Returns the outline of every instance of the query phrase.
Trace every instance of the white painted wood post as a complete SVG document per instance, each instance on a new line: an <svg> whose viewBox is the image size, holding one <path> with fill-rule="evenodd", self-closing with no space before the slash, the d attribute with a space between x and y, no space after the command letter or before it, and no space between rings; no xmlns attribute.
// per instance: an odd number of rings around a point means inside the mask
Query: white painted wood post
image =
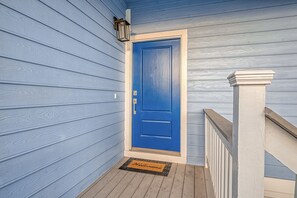
<svg viewBox="0 0 297 198"><path fill-rule="evenodd" d="M265 105L265 86L271 83L274 72L270 70L251 70L249 71L237 71L230 75L228 78L230 85L233 86L233 126L232 149L232 155L233 159L232 166L232 198L264 198L264 166L265 134L265 115L264 111Z"/></svg>

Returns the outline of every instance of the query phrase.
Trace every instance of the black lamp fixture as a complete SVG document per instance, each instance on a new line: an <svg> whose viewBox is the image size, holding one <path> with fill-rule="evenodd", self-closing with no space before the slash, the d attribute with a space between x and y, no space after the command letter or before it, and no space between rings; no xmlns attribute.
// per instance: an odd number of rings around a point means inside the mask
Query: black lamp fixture
<svg viewBox="0 0 297 198"><path fill-rule="evenodd" d="M120 19L116 19L118 18L114 17L114 28L116 31L116 36L118 40L122 42L129 41L130 39L130 23L122 18Z"/></svg>

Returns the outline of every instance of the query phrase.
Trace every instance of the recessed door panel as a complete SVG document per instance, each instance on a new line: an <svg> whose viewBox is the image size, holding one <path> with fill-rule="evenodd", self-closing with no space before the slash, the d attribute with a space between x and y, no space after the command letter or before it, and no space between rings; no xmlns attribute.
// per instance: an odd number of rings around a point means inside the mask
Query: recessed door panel
<svg viewBox="0 0 297 198"><path fill-rule="evenodd" d="M141 131L141 137L161 138L164 138L171 139L172 135L171 132L172 130L171 125L171 121L167 121L157 120L159 121L153 120L142 120Z"/></svg>
<svg viewBox="0 0 297 198"><path fill-rule="evenodd" d="M170 45L165 47L159 47L144 49L142 51L143 55L142 72L142 91L143 89L142 95L143 103L142 109L150 111L171 111L171 66L172 68L171 59L171 49Z"/></svg>

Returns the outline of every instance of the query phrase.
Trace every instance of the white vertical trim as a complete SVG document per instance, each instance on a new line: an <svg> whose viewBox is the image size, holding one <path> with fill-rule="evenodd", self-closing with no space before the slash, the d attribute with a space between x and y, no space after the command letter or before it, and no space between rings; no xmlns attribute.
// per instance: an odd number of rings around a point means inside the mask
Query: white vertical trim
<svg viewBox="0 0 297 198"><path fill-rule="evenodd" d="M131 116L132 116L131 112L132 104L132 76L132 55L133 51L131 42L127 42L125 46L125 120L124 127L125 125L124 138L125 138L124 142L125 148L124 147L124 152L129 151L131 148L132 142L131 138L132 138L131 134L132 128L132 121ZM127 156L125 152L125 156Z"/></svg>
<svg viewBox="0 0 297 198"><path fill-rule="evenodd" d="M187 39L187 30L178 30L174 31L160 32L155 33L143 34L131 36L131 40L126 43L125 63L125 129L125 149L124 154L128 157L139 157L149 159L153 159L157 160L159 159L179 163L186 163L187 157ZM169 39L173 39L176 38L180 38L181 43L180 48L181 61L180 68L181 66L180 73L180 111L180 133L180 146L181 144L180 153L181 154L179 157L175 156L164 155L139 152L131 151L132 145L132 116L131 112L132 86L132 63L133 47L133 43L137 42Z"/></svg>
<svg viewBox="0 0 297 198"><path fill-rule="evenodd" d="M125 14L125 18L127 22L131 24L131 9L126 9Z"/></svg>

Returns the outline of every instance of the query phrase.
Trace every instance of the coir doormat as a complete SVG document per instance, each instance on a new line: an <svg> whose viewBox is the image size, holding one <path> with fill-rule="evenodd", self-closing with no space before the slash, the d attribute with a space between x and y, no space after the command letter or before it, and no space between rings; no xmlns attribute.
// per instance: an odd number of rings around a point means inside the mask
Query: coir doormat
<svg viewBox="0 0 297 198"><path fill-rule="evenodd" d="M130 171L146 173L157 175L168 176L171 166L171 163L158 161L141 159L135 158L129 158L120 168L120 169Z"/></svg>

